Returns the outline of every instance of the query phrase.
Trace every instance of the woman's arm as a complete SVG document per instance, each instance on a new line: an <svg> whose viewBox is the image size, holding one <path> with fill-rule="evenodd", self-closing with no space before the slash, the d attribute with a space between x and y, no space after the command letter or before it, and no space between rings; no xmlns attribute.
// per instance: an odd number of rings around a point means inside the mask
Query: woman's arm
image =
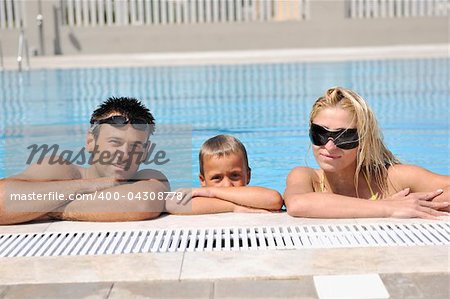
<svg viewBox="0 0 450 299"><path fill-rule="evenodd" d="M372 201L325 192L315 192L313 186L314 169L303 167L297 167L288 175L286 189L284 196L288 214L292 216L302 217L333 218L358 218L381 217L398 217L405 218L416 217L432 219L445 214L435 210L441 208L448 207L450 204L443 202L438 203L427 201L441 194L439 192L419 193L410 194L408 190L403 190L392 196L392 200L388 201Z"/></svg>
<svg viewBox="0 0 450 299"><path fill-rule="evenodd" d="M434 198L433 201L440 202L450 201L450 176L442 175L437 174L415 165L394 165L389 168L388 176L390 184L390 193L395 193L396 189L410 188L411 192L429 192L442 189L442 193ZM446 211L450 211L447 207Z"/></svg>

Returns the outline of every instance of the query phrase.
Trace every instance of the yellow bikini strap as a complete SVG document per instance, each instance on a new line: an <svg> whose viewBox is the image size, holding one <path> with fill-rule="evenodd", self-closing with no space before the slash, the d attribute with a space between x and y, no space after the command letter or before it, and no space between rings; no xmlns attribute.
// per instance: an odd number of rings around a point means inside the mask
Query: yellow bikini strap
<svg viewBox="0 0 450 299"><path fill-rule="evenodd" d="M367 176L365 172L363 172L364 177L368 186L369 190L371 194L370 200L374 200L378 199L378 193L374 193L370 183L368 180Z"/></svg>

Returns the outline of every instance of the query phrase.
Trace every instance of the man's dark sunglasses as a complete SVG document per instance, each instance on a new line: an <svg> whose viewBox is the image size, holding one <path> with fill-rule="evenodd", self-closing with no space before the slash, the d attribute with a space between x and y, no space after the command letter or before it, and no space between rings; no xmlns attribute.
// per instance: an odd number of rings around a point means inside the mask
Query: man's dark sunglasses
<svg viewBox="0 0 450 299"><path fill-rule="evenodd" d="M128 124L131 124L133 128L144 131L148 129L150 125L151 124L148 124L146 120L142 118L136 118L128 119L127 117L119 115L115 115L117 116L112 116L108 118L95 121L91 121L91 125L98 124L109 124L115 127L122 127Z"/></svg>
<svg viewBox="0 0 450 299"><path fill-rule="evenodd" d="M359 144L359 138L358 134L357 129L353 128L349 129L329 130L319 125L312 123L309 132L310 139L313 144L317 146L323 146L329 141L330 137L338 148L345 149L351 149L356 148Z"/></svg>

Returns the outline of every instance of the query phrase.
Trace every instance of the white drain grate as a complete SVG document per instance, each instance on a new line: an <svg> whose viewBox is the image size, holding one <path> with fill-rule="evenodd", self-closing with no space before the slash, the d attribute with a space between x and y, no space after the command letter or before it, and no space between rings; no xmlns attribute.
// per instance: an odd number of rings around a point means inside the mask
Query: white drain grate
<svg viewBox="0 0 450 299"><path fill-rule="evenodd" d="M67 256L159 252L196 251L217 251L283 249L359 247L446 245L450 245L450 223L442 222L431 223L403 224L394 223L376 224L316 225L269 227L237 228L179 229L170 229L148 230L88 232L4 234L0 235L0 257L47 256Z"/></svg>

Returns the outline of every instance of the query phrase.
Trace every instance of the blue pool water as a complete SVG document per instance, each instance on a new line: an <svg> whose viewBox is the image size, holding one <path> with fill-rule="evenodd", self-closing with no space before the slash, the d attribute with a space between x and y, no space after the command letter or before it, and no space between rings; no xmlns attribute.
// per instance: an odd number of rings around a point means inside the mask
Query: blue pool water
<svg viewBox="0 0 450 299"><path fill-rule="evenodd" d="M52 70L34 70L20 74L16 72L0 72L0 177L8 176L23 169L23 163L13 163L15 151L8 147L12 140L18 137L13 128L48 125L53 126L87 124L92 110L102 101L110 96L131 96L141 99L151 110L159 124L192 124L192 184L196 187L198 168L197 155L199 147L208 138L220 133L232 134L241 139L247 148L252 169L252 184L275 188L280 191L284 190L286 174L297 165L316 165L310 151L307 133L308 116L312 103L329 87L338 85L354 89L368 100L377 115L389 148L405 162L419 165L441 174L450 175L450 158L449 59L422 59L418 60L353 61L347 62L191 66L131 68ZM61 138L71 139L68 134Z"/></svg>

